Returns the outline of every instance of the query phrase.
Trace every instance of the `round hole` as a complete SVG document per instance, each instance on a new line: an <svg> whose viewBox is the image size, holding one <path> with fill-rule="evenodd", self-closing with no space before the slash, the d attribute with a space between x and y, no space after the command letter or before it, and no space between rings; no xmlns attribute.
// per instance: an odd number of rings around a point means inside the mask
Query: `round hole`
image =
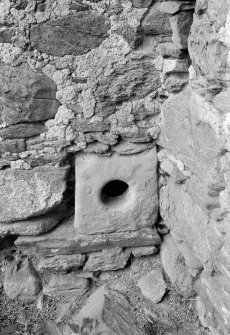
<svg viewBox="0 0 230 335"><path fill-rule="evenodd" d="M101 198L102 202L107 204L113 202L114 202L124 197L125 193L126 194L129 187L129 186L126 182L119 180L113 180L104 185L104 186L101 191Z"/></svg>

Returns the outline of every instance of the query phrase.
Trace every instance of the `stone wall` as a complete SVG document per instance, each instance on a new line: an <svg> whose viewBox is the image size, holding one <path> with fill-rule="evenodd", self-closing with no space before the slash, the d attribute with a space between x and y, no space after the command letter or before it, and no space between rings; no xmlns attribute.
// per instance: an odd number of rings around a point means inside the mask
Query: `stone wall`
<svg viewBox="0 0 230 335"><path fill-rule="evenodd" d="M0 241L11 235L19 253L30 258L39 274L48 272L51 280L43 285L36 283L32 293L36 297L40 290L49 295L65 294L73 290L78 296L86 293L93 272L123 268L133 256L155 253L162 240L161 258L163 266L172 281L186 296L194 284L197 294L197 308L203 325L211 330L212 334L228 334L230 329L228 228L229 204L229 163L228 115L229 49L229 1L185 0L172 1L126 0L79 1L75 0L3 0L0 5L0 186L2 195L0 199ZM122 179L130 189L114 202L101 196L105 183ZM6 292L12 296L12 289L5 285ZM166 238L159 236L170 230ZM181 277L176 276L175 268Z"/></svg>

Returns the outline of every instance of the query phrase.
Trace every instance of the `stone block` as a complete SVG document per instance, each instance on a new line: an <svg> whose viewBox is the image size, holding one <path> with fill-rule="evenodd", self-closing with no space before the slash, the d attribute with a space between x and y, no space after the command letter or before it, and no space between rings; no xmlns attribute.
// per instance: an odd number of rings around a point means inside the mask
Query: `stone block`
<svg viewBox="0 0 230 335"><path fill-rule="evenodd" d="M158 250L156 246L146 246L144 247L139 247L133 248L132 247L131 252L134 257L140 257L145 256L152 255L156 253L157 253Z"/></svg>
<svg viewBox="0 0 230 335"><path fill-rule="evenodd" d="M41 271L47 270L56 271L67 271L80 268L83 264L86 258L86 256L81 254L76 254L74 255L57 255L57 256L41 258L38 265L38 270Z"/></svg>
<svg viewBox="0 0 230 335"><path fill-rule="evenodd" d="M12 125L8 127L0 129L0 137L3 139L23 139L31 137L38 135L47 131L47 130L46 126L42 123L40 122L36 122L38 123L24 123Z"/></svg>
<svg viewBox="0 0 230 335"><path fill-rule="evenodd" d="M171 35L172 32L170 24L170 17L171 15L161 10L161 5L163 5L159 2L155 2L150 8L147 14L144 18L142 22L142 26L143 32L146 34L161 35Z"/></svg>
<svg viewBox="0 0 230 335"><path fill-rule="evenodd" d="M143 295L152 302L156 303L160 302L166 292L167 286L164 280L162 271L159 269L154 269L139 280L138 284L137 284L140 288Z"/></svg>
<svg viewBox="0 0 230 335"><path fill-rule="evenodd" d="M146 227L150 227L155 223L158 213L157 177L156 172L157 161L156 148L150 150L136 155L125 156L121 156L114 154L110 157L91 154L82 154L76 155L75 163L76 171L75 210L75 228L78 233L85 234L89 234L104 233L120 231L132 231Z"/></svg>
<svg viewBox="0 0 230 335"><path fill-rule="evenodd" d="M26 150L26 144L24 139L14 139L16 140L12 140L0 141L0 153L8 152L15 153L19 153Z"/></svg>
<svg viewBox="0 0 230 335"><path fill-rule="evenodd" d="M109 26L106 22L103 16L94 14L87 11L88 12L79 12L73 15L66 16L59 19L35 25L34 24L30 30L30 36L32 47L44 53L57 56L61 56L73 54L74 55L80 55L86 53L92 49L97 48L108 35Z"/></svg>
<svg viewBox="0 0 230 335"><path fill-rule="evenodd" d="M43 235L33 237L31 236L21 236L14 242L25 254L32 255L40 254L45 256L64 255L70 255L74 253L83 253L102 250L114 247L129 247L152 246L160 245L161 241L156 229L144 228L137 231L117 232L118 233L101 234L82 236L77 235L74 228L74 221L73 217L66 220L55 229Z"/></svg>
<svg viewBox="0 0 230 335"><path fill-rule="evenodd" d="M39 167L32 170L20 170L16 169L12 170L9 169L0 171L0 190L1 194L0 203L0 211L1 213L0 222L13 222L17 220L22 220L32 216L37 216L45 213L61 203L66 186L66 179L69 166L57 168L53 167Z"/></svg>
<svg viewBox="0 0 230 335"><path fill-rule="evenodd" d="M58 101L56 99L56 85L52 80L42 73L35 72L27 65L20 65L16 67L8 65L1 64L0 69L0 76L1 80L0 91L0 121L6 123L7 125L20 123L21 122L35 122L49 119L54 117L58 109L59 105Z"/></svg>
<svg viewBox="0 0 230 335"><path fill-rule="evenodd" d="M188 38L190 30L193 20L193 12L191 11L181 11L181 12L175 15L171 16L170 21L171 28L173 33L172 36L172 40L175 45L179 48L182 49L186 49L188 46Z"/></svg>

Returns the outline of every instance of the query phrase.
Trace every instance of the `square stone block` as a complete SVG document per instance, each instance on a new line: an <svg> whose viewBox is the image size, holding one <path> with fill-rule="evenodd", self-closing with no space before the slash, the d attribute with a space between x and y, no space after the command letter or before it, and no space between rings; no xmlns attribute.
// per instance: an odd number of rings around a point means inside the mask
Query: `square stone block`
<svg viewBox="0 0 230 335"><path fill-rule="evenodd" d="M137 154L125 156L119 155L115 153L111 156L107 156L83 153L76 155L75 162L76 175L75 206L75 230L81 234L87 234L106 233L110 232L136 230L146 227L150 227L156 222L158 213L157 161L156 147L148 151Z"/></svg>

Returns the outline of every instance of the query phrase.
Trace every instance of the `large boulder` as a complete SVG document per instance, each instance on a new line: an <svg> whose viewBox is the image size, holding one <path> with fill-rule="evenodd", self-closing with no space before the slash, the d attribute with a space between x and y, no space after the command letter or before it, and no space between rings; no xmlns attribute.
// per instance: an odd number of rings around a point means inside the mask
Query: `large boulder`
<svg viewBox="0 0 230 335"><path fill-rule="evenodd" d="M0 189L1 193L0 208L1 215L0 222L13 222L17 220L22 220L32 216L37 216L45 213L59 204L63 198L63 193L66 188L67 173L70 168L67 166L58 168L45 166L43 167L39 167L32 170L19 170L15 169L9 170L2 170L0 173Z"/></svg>

